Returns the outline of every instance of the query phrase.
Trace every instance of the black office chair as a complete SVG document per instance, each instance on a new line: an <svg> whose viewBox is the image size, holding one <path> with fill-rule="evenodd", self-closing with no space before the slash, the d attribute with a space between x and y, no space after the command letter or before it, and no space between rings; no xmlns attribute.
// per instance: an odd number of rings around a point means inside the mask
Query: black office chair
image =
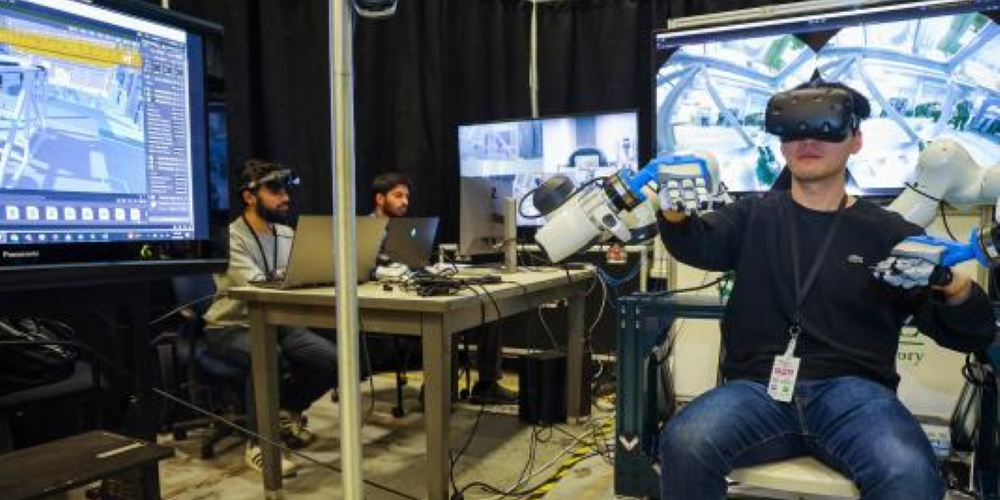
<svg viewBox="0 0 1000 500"><path fill-rule="evenodd" d="M119 372L119 375L127 375L124 370L83 342L72 339L62 340L8 340L0 341L0 349L13 349L31 346L59 346L71 349L78 355L66 377L36 386L13 390L0 396L0 453L13 450L15 445L10 426L10 418L56 403L72 403L76 413L79 430L90 428L98 429L103 425L107 406L104 399L104 389L107 385L104 372L109 370ZM0 325L5 328L11 325Z"/></svg>
<svg viewBox="0 0 1000 500"><path fill-rule="evenodd" d="M249 375L245 369L212 355L205 339L202 316L211 304L215 289L211 275L173 277L172 283L175 301L181 307L179 314L181 318L176 330L159 335L156 341L160 365L161 379L165 390L184 399L201 408L218 413L241 425L246 425L245 395ZM227 437L234 435L234 429L213 419L201 417L182 419L175 416L176 406L168 405L165 414L163 429L173 434L175 440L186 440L189 429L208 428L212 432L200 443L200 457L206 460L215 456L217 444Z"/></svg>
<svg viewBox="0 0 1000 500"><path fill-rule="evenodd" d="M372 373L391 371L395 374L395 405L390 413L396 418L402 418L405 414L403 389L409 384L408 371L415 368L420 370L420 366L414 366L411 362L422 359L422 351L419 339L403 338L399 336L392 336L391 340L385 336L374 334L366 334L367 340L362 348L368 350L368 355L372 356L372 351L392 351L391 361L378 356L378 362L372 362ZM471 390L471 352L469 339L467 333L462 335L463 351L453 351L453 369L452 378L454 387L458 385L461 371L465 374L465 388L453 394L453 398L467 399ZM424 387L421 385L419 400L422 409L423 399Z"/></svg>

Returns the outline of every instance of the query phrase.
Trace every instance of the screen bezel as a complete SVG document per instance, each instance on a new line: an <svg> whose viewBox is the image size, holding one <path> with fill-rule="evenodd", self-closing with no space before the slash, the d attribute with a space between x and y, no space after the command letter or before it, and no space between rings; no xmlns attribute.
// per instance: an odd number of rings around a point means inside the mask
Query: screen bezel
<svg viewBox="0 0 1000 500"><path fill-rule="evenodd" d="M145 3L123 0L95 0L91 5L177 28L200 38L201 86L192 90L192 132L201 132L192 136L192 152L204 157L195 160L193 178L201 180L194 184L196 195L204 198L195 208L200 210L195 219L207 226L207 235L187 240L150 240L30 244L0 244L0 252L16 252L22 256L14 259L0 258L0 288L19 289L154 279L185 274L212 272L222 270L228 265L228 211L213 209L208 202L207 188L210 181L208 163L208 107L207 38L221 39L223 30L221 26Z"/></svg>
<svg viewBox="0 0 1000 500"><path fill-rule="evenodd" d="M662 29L654 30L650 39L651 75L651 114L652 156L656 158L656 142L658 121L656 98L657 89L656 80L660 68L679 46L717 41L722 41L781 33L795 35L808 44L819 39L824 43L841 29L862 24L883 23L971 12L977 12L988 17L995 23L1000 24L1000 0L955 0L948 2L898 2L871 6L818 11L813 13L747 20L736 24L729 22L714 22L676 29ZM900 194L906 187L892 188L874 188L860 192L858 196L878 202L888 202ZM729 191L736 197L765 194L768 190ZM662 50L659 46L658 39L663 36L668 37L668 43ZM768 26L757 26L768 22ZM779 174L784 173L784 166Z"/></svg>

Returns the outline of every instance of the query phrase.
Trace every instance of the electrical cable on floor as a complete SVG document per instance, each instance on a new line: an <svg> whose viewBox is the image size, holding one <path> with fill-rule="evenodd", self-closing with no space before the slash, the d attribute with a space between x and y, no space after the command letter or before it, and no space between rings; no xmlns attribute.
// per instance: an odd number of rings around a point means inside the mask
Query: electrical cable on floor
<svg viewBox="0 0 1000 500"><path fill-rule="evenodd" d="M475 481L465 485L462 489L458 491L452 496L452 500L464 500L464 493L474 488L478 488L489 492L498 493L502 499L509 496L523 496L525 492L514 492L512 488L510 491L504 491L486 483L479 481ZM528 472L532 469L535 459L538 441L537 436L537 427L533 426L531 430L531 436L529 442L529 455L527 460L519 475L517 482L520 483Z"/></svg>
<svg viewBox="0 0 1000 500"><path fill-rule="evenodd" d="M547 481L528 489L519 491L517 489L530 479L537 476L541 471L532 474L532 470L536 455L540 429L533 427L529 448L529 456L514 487L505 491L481 481L476 481L465 485L459 490L455 477L455 469L459 460L471 443L477 431L483 413L486 405L482 405L473 428L464 444L457 454L453 455L449 452L451 463L450 478L453 490L451 500L464 500L465 493L471 489L477 488L500 496L496 498L519 497L529 495L545 485ZM494 306L498 317L502 314L496 300L485 286L479 285L490 299ZM587 294L591 293L597 284L593 282ZM481 295L473 289L474 294ZM598 456L597 452L591 456ZM545 467L551 467L551 463ZM544 323L544 318L540 317Z"/></svg>
<svg viewBox="0 0 1000 500"><path fill-rule="evenodd" d="M449 457L450 461L449 474L449 478L453 491L453 500L457 498L462 498L462 494L455 479L455 467L472 442L478 429L480 422L485 411L486 404L485 401L480 405L480 409L470 433L464 444L455 455L449 448ZM491 301L496 311L497 317L494 323L495 334L500 335L500 326L502 314L498 303L495 298L484 285L479 285ZM483 327L486 323L485 303L482 298L482 294L470 284L463 284L463 286L473 292L480 300L481 306L481 318L480 327Z"/></svg>
<svg viewBox="0 0 1000 500"><path fill-rule="evenodd" d="M603 430L604 425L614 418L612 416L596 421L592 420L589 422L590 430L580 436L579 441L583 441L581 438L592 434L595 438L590 442L582 442L594 451L595 455L600 455L608 463L613 465L613 451L608 448L607 439L597 440L604 437ZM553 429L569 437L578 438L574 435L558 426L552 426Z"/></svg>
<svg viewBox="0 0 1000 500"><path fill-rule="evenodd" d="M462 498L461 490L458 488L455 476L455 468L464 453L471 444L476 434L480 422L485 411L485 402L481 405L472 429L463 446L459 449L458 453L454 453L449 448L449 478L453 491L452 500L456 500Z"/></svg>
<svg viewBox="0 0 1000 500"><path fill-rule="evenodd" d="M499 500L510 497L523 497L531 494L551 482L551 477L532 487L524 490L518 489L556 465L562 457L569 453L580 443L596 432L594 428L578 436L555 426L532 427L532 432L532 442L529 446L529 459L519 478L513 485L504 490L480 481L473 482L464 486L457 496L453 496L451 500L464 499L464 493L471 489L476 488L496 495L486 500ZM530 447L536 447L538 442L546 442L552 438L540 439L539 434L546 430L551 431L556 430L574 439L554 457L548 462L536 471L531 472L527 466L535 461L530 454ZM579 458L580 460L603 455L598 449L596 443L592 444L583 443L589 448L595 451ZM601 421L602 425L614 417L609 417ZM529 470L528 476L523 476L524 470Z"/></svg>
<svg viewBox="0 0 1000 500"><path fill-rule="evenodd" d="M316 465L330 470L342 475L342 470L334 465L325 463L313 458L306 454L289 448L282 443L274 441L259 434L226 418L208 411L157 388L152 388L153 392L164 398L221 423L237 431L246 436L276 447L281 450L310 462ZM420 500L418 498L367 479L362 479L365 484L409 500Z"/></svg>

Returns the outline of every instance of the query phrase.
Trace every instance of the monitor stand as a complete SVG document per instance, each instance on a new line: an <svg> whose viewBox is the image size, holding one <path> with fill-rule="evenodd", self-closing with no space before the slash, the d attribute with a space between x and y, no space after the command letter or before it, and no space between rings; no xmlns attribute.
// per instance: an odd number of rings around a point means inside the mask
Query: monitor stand
<svg viewBox="0 0 1000 500"><path fill-rule="evenodd" d="M503 272L508 273L516 273L518 269L517 262L517 198L507 197L504 200L503 235L504 233L503 244L504 261Z"/></svg>

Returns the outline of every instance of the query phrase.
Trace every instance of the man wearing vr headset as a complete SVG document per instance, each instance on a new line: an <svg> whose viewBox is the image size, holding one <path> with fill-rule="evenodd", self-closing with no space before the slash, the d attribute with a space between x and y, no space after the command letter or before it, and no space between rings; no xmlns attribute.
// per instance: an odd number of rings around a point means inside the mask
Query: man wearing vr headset
<svg viewBox="0 0 1000 500"><path fill-rule="evenodd" d="M863 147L860 122L871 114L868 99L845 85L817 80L773 96L767 105L766 130L779 137L791 182L789 190L774 191L763 197L747 197L711 213L684 213L665 203L660 224L662 239L673 256L690 266L717 271L735 270L735 284L721 324L724 356L720 367L726 382L692 401L662 429L659 442L661 499L724 499L727 474L734 468L810 454L853 479L865 500L940 500L945 491L930 444L918 423L896 397L895 359L901 327L910 315L914 325L942 346L968 352L986 348L994 336L994 315L984 291L966 276L956 272L951 283L905 293L873 280L871 268L888 257L892 248L906 237L923 233L921 228L869 202L847 195L845 185L848 158Z"/></svg>
<svg viewBox="0 0 1000 500"><path fill-rule="evenodd" d="M291 187L298 183L291 170L274 163L251 159L246 162L241 175L241 198L245 205L244 211L229 227L230 263L226 272L215 276L217 291L216 299L204 316L206 336L213 354L250 370L249 323L248 310L245 302L229 298L226 292L231 288L281 276L288 263L294 230L285 224L289 210ZM337 373L337 354L335 344L305 327L278 327L279 351L283 369L279 418L281 438L290 448L301 448L312 442L315 437L306 427L304 412L312 403L336 385ZM260 446L252 440L246 448L245 459L248 466L260 472L262 462ZM282 473L285 477L295 475L295 464L282 457ZM247 411L253 411L252 392L247 388ZM251 413L249 421L252 426L256 421Z"/></svg>

